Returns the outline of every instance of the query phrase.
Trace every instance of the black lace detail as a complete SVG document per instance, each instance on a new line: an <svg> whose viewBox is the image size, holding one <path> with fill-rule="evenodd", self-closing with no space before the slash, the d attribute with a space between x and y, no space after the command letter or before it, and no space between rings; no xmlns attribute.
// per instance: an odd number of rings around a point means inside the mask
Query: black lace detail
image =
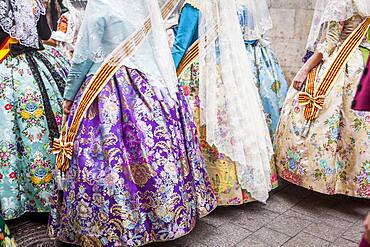
<svg viewBox="0 0 370 247"><path fill-rule="evenodd" d="M45 56L38 52L36 52L35 51L34 56L42 61L45 65L49 71L56 83L59 91L62 94L60 95L64 95L64 91L66 83L66 82L62 76L54 69L53 70L53 65L47 60Z"/></svg>
<svg viewBox="0 0 370 247"><path fill-rule="evenodd" d="M43 104L45 108L46 119L47 121L49 132L49 137L52 142L54 139L59 137L59 129L57 123L56 118L51 106L49 96L48 96L46 88L39 70L38 71L38 66L34 58L35 54L39 52L30 52L25 54L28 63L32 73L37 83L42 96Z"/></svg>

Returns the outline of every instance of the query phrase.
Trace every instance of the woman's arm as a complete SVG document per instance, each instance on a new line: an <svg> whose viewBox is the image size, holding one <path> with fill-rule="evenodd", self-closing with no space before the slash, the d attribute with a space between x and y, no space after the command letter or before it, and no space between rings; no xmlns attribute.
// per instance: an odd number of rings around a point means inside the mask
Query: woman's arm
<svg viewBox="0 0 370 247"><path fill-rule="evenodd" d="M65 99L63 107L64 111L64 114L68 116L70 113L73 102L74 99L77 93L85 79L87 74L94 63L90 60L86 60L86 61L76 64L78 63L73 63L69 72L65 89L64 94L64 99Z"/></svg>
<svg viewBox="0 0 370 247"><path fill-rule="evenodd" d="M67 84L64 93L64 99L67 100L73 101L75 96L77 93L90 69L94 63L90 60L87 60L81 63L72 63L71 69L70 69L67 80Z"/></svg>
<svg viewBox="0 0 370 247"><path fill-rule="evenodd" d="M344 23L336 22L329 22L327 31L322 38L322 40L317 46L317 48L313 55L312 55L298 72L293 80L293 87L298 90L301 90L307 78L307 77L311 70L323 61L326 61L335 50L337 48L340 41L340 36L344 26Z"/></svg>
<svg viewBox="0 0 370 247"><path fill-rule="evenodd" d="M305 82L310 71L320 63L322 62L323 56L322 54L316 51L315 52L307 61L299 71L296 75L293 80L293 87L297 90L301 90Z"/></svg>
<svg viewBox="0 0 370 247"><path fill-rule="evenodd" d="M66 115L69 115L73 101L86 77L90 71L90 70L95 63L92 58L88 58L80 63L73 62L67 78L66 89L65 87L64 96L65 101L64 104L64 111ZM92 29L94 32L94 39L102 39L105 31L106 24L106 20L103 14L102 17L97 18L95 22L90 24ZM85 51L78 50L74 51L76 56L76 52L88 52L86 53L96 52L94 46L89 43L89 46L85 48ZM86 33L81 33L79 34L86 38L92 38L90 37L85 37ZM81 49L80 47L76 49Z"/></svg>

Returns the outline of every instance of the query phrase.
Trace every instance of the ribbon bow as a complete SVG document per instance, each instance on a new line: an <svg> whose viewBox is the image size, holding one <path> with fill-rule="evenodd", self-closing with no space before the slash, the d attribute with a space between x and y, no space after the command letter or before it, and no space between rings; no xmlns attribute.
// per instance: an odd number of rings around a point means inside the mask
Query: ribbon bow
<svg viewBox="0 0 370 247"><path fill-rule="evenodd" d="M68 161L72 158L73 148L73 143L71 142L66 142L61 138L59 139L54 139L53 145L52 148L52 153L57 155L57 168L63 172L67 171L69 167L69 163Z"/></svg>
<svg viewBox="0 0 370 247"><path fill-rule="evenodd" d="M306 92L301 92L298 96L298 100L300 105L305 106L305 111L304 115L307 120L313 120L317 118L319 110L323 109L325 98L326 97L321 95L317 96L313 97L313 96Z"/></svg>

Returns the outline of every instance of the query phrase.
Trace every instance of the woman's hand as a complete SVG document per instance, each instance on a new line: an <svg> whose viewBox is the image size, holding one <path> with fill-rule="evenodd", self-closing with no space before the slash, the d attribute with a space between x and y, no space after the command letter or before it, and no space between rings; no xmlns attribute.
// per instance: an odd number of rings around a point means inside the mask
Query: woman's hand
<svg viewBox="0 0 370 247"><path fill-rule="evenodd" d="M43 44L55 47L58 45L57 41L51 38L48 40L41 41L43 42Z"/></svg>
<svg viewBox="0 0 370 247"><path fill-rule="evenodd" d="M296 75L293 80L293 86L295 89L299 91L302 90L303 86L305 83L308 76L308 72L306 68L304 67L300 69L300 70Z"/></svg>
<svg viewBox="0 0 370 247"><path fill-rule="evenodd" d="M68 117L71 111L72 106L73 102L74 101L65 100L63 104L64 115L67 117Z"/></svg>

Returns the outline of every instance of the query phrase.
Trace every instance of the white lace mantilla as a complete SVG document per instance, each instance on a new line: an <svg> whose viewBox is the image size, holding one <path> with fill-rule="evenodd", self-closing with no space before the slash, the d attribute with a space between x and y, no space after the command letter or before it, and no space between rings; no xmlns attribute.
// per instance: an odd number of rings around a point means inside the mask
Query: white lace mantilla
<svg viewBox="0 0 370 247"><path fill-rule="evenodd" d="M2 29L12 37L16 39L23 45L30 47L39 48L39 40L37 28L37 23L40 16L45 14L45 9L41 1L37 0L30 1L18 0L0 0L0 25Z"/></svg>
<svg viewBox="0 0 370 247"><path fill-rule="evenodd" d="M250 192L253 198L265 203L271 189L271 171L270 160L273 154L272 145L261 101L256 84L256 79L251 69L250 62L245 51L245 46L237 15L237 6L234 0L209 0L201 2L201 9L202 13L200 23L200 72L199 91L201 114L201 124L206 126L208 143L218 148L219 152L229 156L236 164L238 180L242 188Z"/></svg>

